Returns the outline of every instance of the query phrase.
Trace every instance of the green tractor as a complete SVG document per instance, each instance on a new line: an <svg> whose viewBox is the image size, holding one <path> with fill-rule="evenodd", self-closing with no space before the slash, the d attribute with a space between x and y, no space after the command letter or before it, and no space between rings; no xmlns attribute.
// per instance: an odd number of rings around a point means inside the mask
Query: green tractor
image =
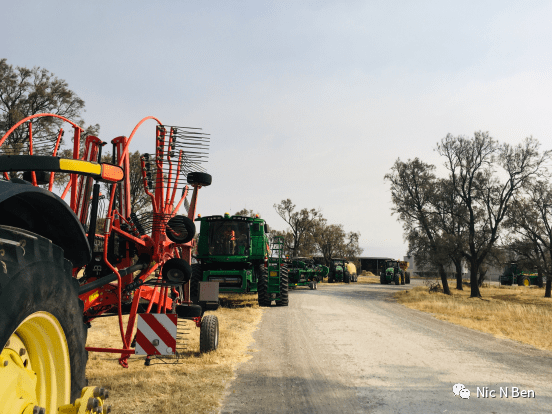
<svg viewBox="0 0 553 415"><path fill-rule="evenodd" d="M336 258L332 258L330 264L328 276L328 283L340 282L349 283L352 281L352 276L347 267L348 260L344 259Z"/></svg>
<svg viewBox="0 0 553 415"><path fill-rule="evenodd" d="M268 237L269 227L260 217L231 216L227 213L223 216L217 215L203 217L199 216L195 221L201 222L197 246L197 253L195 257L198 263L192 265L192 272L190 289L192 302L199 303L200 296L200 287L199 282L219 282L219 293L242 293L257 292L259 306L270 306L273 300L280 306L288 306L288 272L283 256L283 240L276 237L271 249ZM208 309L216 309L219 304L200 304Z"/></svg>
<svg viewBox="0 0 553 415"><path fill-rule="evenodd" d="M512 285L517 284L520 286L525 286L536 285L543 288L543 277L539 277L537 273L530 273L523 270L519 268L515 262L506 264L505 268L503 272L499 277L500 285Z"/></svg>
<svg viewBox="0 0 553 415"><path fill-rule="evenodd" d="M389 284L393 282L398 285L410 284L410 274L404 270L403 262L395 260L386 260L385 271L382 271L380 275L380 284Z"/></svg>
<svg viewBox="0 0 553 415"><path fill-rule="evenodd" d="M296 257L298 258L293 258L288 262L290 262L288 274L289 278L289 287L295 288L297 286L309 286L310 289L317 289L317 283L323 280L328 274L329 268L323 265L316 264L312 258Z"/></svg>

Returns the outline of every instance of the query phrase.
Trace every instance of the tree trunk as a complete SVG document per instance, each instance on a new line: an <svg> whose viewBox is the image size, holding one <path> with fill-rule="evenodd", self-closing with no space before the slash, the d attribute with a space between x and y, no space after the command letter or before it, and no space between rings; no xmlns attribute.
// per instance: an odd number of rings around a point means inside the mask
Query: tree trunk
<svg viewBox="0 0 553 415"><path fill-rule="evenodd" d="M548 276L547 276L545 292L545 298L551 298L552 280L552 276L550 272Z"/></svg>
<svg viewBox="0 0 553 415"><path fill-rule="evenodd" d="M463 290L462 277L462 265L460 261L459 262L455 262L456 274L456 289L459 290Z"/></svg>
<svg viewBox="0 0 553 415"><path fill-rule="evenodd" d="M479 290L478 281L478 270L479 266L475 259L471 257L470 272L471 293L470 298L476 297L481 298L481 295Z"/></svg>
<svg viewBox="0 0 553 415"><path fill-rule="evenodd" d="M487 273L487 269L483 270L481 265L479 268L478 285L478 287L481 287L485 280L485 277Z"/></svg>
<svg viewBox="0 0 553 415"><path fill-rule="evenodd" d="M451 293L449 287L446 273L443 265L440 265L439 268L439 273L441 278L443 290L443 293L447 295L451 295Z"/></svg>

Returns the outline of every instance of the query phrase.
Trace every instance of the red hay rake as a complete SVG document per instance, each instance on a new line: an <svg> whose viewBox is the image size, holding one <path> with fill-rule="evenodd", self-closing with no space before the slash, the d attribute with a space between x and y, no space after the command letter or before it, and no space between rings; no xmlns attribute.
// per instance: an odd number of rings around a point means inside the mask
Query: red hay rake
<svg viewBox="0 0 553 415"><path fill-rule="evenodd" d="M204 316L201 307L191 303L189 294L190 266L195 227L193 222L199 188L211 185L211 177L200 165L206 160L210 137L197 128L168 126L162 124L159 119L149 116L139 122L128 137L122 136L112 139L112 164L101 163L102 149L107 143L94 136L87 136L82 146L81 128L70 120L54 114L39 114L22 119L0 139L0 155L19 160L11 168L3 168L4 178L13 181L17 171L22 171L24 180L52 191L56 173L69 173L69 180L62 192L61 198L65 199L70 191L69 205L85 230L92 253L92 259L86 266L73 268L73 277L79 277L79 297L84 303L84 322L88 324L99 316L118 316L122 348L86 347L90 351L122 354L118 361L124 367L128 367L127 359L135 352L135 325L138 314L176 314L181 318L193 320L203 331L204 321L212 333L216 326L216 338L200 335L208 343L199 345L201 351L215 350L218 342L218 324L215 316ZM157 123L155 131L155 152L141 155L142 180L145 193L151 200L151 212L134 213L131 204L130 163L129 146L137 130L146 120L153 120ZM33 122L52 121L51 117L70 124L73 129L73 150L71 159L59 159L63 128L59 129L56 137L33 137ZM18 147L3 145L9 136L17 130L20 135L26 127L27 140ZM100 195L100 181L107 183L109 189L104 198ZM182 205L187 209L187 215L178 215ZM130 315L125 328L122 315ZM59 165L52 167L51 162L54 158ZM186 198L192 189L190 203Z"/></svg>

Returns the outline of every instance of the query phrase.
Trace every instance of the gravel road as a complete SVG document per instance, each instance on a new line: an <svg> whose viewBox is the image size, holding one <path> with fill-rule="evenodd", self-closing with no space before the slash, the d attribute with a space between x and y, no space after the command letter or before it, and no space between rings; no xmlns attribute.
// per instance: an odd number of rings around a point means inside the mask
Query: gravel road
<svg viewBox="0 0 553 415"><path fill-rule="evenodd" d="M254 334L253 357L237 369L236 377L230 384L221 409L221 413L552 413L552 354L513 341L497 339L492 336L435 319L429 315L395 303L390 296L394 291L403 290L406 286L353 284L321 285L314 291L302 288L290 291L290 307L273 307L265 311L258 329ZM453 394L453 384L462 383L470 392L470 399L464 399ZM513 397L513 388L534 391L535 398ZM496 390L496 397L477 397L478 387L482 392ZM508 397L500 397L500 388L508 391ZM421 284L416 280L412 280L412 285Z"/></svg>

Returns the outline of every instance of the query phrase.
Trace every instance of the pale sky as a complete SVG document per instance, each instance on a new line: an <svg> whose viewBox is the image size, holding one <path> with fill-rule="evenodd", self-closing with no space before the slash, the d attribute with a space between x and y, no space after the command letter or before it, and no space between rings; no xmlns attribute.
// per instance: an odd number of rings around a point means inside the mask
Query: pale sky
<svg viewBox="0 0 553 415"><path fill-rule="evenodd" d="M86 102L85 123L100 124L100 138L106 141L129 133L142 118L152 114L168 125L200 127L211 136L210 158L204 166L213 177L213 185L202 189L198 201L198 212L204 215L231 213L246 207L260 213L274 230L287 228L272 206L289 197L299 208L319 208L330 223L343 224L346 231L360 231L363 256L403 257L407 250L400 223L392 216L389 187L383 178L398 157L402 160L417 157L440 166L443 162L433 149L446 134L471 136L476 130L488 131L496 139L514 144L531 135L541 141L544 150L552 147L552 7L550 0L522 1L421 1L198 1L1 1L0 56L13 66L43 67L65 81ZM149 121L142 126L131 145L131 151L154 152L155 122Z"/></svg>

